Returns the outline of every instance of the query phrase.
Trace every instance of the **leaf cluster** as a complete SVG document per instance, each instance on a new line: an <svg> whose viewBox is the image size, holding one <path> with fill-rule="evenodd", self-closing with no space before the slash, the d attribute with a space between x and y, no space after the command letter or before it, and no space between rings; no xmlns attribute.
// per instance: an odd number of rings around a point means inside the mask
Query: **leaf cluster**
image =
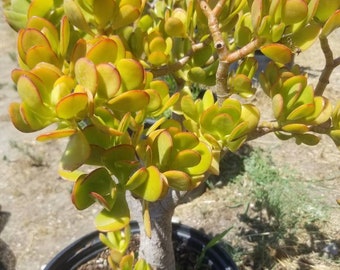
<svg viewBox="0 0 340 270"><path fill-rule="evenodd" d="M327 36L340 25L339 0L325 4L323 0L260 0L210 1L82 0L14 0L5 6L5 14L9 23L18 33L17 49L19 68L12 71L12 78L16 85L21 101L12 103L9 109L12 122L22 132L38 131L54 124L57 129L40 134L36 140L43 141L69 137L69 141L61 159L59 170L61 176L74 182L72 200L77 209L85 209L97 201L103 208L95 220L98 229L107 232L119 232L129 224L130 212L126 197L128 192L142 201L145 221L149 224L148 205L165 198L173 189L179 192L188 192L203 182L210 173L219 174L219 160L225 151L236 151L247 140L273 132L281 139L295 138L297 143L318 144L317 133L329 134L336 144L340 146L340 106L333 107L328 99L318 94L307 82L307 76L297 67L284 66L291 62L294 54L307 49L318 39L327 40ZM270 122L261 122L260 110L248 101L242 102L254 94L253 78L258 74L258 64L255 54L256 49L272 60L259 77L263 90L272 100L274 119ZM203 85L210 88L200 100L191 93L192 85ZM170 93L168 84L163 80L164 76L170 77L176 91ZM82 165L90 165L94 169L86 174L82 169ZM230 69L230 63L238 63L237 69ZM340 62L334 59L333 68Z"/></svg>

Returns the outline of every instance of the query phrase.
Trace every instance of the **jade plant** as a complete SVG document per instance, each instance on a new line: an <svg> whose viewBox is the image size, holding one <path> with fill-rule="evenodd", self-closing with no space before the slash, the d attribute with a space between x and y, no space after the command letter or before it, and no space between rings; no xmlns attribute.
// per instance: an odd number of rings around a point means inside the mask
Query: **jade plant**
<svg viewBox="0 0 340 270"><path fill-rule="evenodd" d="M297 144L317 145L320 139L319 134L327 134L340 148L340 101L329 101L324 92L332 71L340 64L340 58L334 58L326 37L340 26L340 1L312 0L182 0L149 1L143 0L4 0L5 15L10 26L18 31L17 50L19 68L13 70L12 78L22 101L10 104L9 113L14 126L22 132L43 131L36 140L44 141L69 138L58 169L62 177L74 182L71 197L76 209L83 210L97 202L103 208L95 217L96 228L102 232L100 238L111 250L109 261L112 269L176 269L171 237L171 220L175 207L212 174L219 174L219 162L226 153L236 151L247 141L273 132L280 140L295 139ZM318 40L327 61L316 87L308 84L308 77L299 66L293 64L294 55L302 53ZM129 223L132 219L137 220L141 229L139 259L126 252L130 240ZM265 119L251 98L257 91L262 91L269 97L267 106L272 107L272 119ZM260 52L271 60L263 70L259 70L256 52Z"/></svg>

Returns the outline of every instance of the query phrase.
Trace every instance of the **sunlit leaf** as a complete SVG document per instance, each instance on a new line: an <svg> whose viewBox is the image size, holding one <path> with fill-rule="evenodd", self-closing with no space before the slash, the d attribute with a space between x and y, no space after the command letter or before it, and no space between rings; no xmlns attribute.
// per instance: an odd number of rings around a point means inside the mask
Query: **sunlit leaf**
<svg viewBox="0 0 340 270"><path fill-rule="evenodd" d="M54 53L50 47L40 46L34 46L27 51L26 56L26 64L31 68L33 68L38 64L42 62L46 62L54 65L58 67L60 66L60 62L55 52Z"/></svg>
<svg viewBox="0 0 340 270"><path fill-rule="evenodd" d="M137 89L142 88L145 77L145 72L143 66L138 62L132 59L122 59L116 63L116 66L121 76L123 86L128 90Z"/></svg>
<svg viewBox="0 0 340 270"><path fill-rule="evenodd" d="M112 65L108 63L105 63L97 65L98 79L98 88L97 93L98 97L106 99L110 99L113 98L120 88L121 84L121 78L119 73L116 68Z"/></svg>
<svg viewBox="0 0 340 270"><path fill-rule="evenodd" d="M45 17L50 11L53 7L54 5L53 0L32 0L30 6L28 10L28 18L35 16L41 17Z"/></svg>
<svg viewBox="0 0 340 270"><path fill-rule="evenodd" d="M66 16L64 16L61 21L60 30L60 44L59 46L60 54L65 57L68 50L68 46L70 41L70 25L68 20Z"/></svg>
<svg viewBox="0 0 340 270"><path fill-rule="evenodd" d="M88 97L86 93L71 93L60 100L56 106L56 110L57 116L63 119L68 119L80 117L84 117L87 113L88 101Z"/></svg>
<svg viewBox="0 0 340 270"><path fill-rule="evenodd" d="M24 119L21 113L20 107L20 103L11 103L9 107L9 114L12 122L16 129L17 129L22 132L32 132L37 130L33 128L24 120Z"/></svg>
<svg viewBox="0 0 340 270"><path fill-rule="evenodd" d="M272 44L270 44L262 46L261 48L261 52L268 57L274 61L282 64L286 64L292 61L292 53L290 49L286 46L282 44L276 43Z"/></svg>
<svg viewBox="0 0 340 270"><path fill-rule="evenodd" d="M80 58L75 64L75 77L78 83L84 87L88 90L93 94L95 94L97 89L98 81L98 79L96 67L93 62L86 58Z"/></svg>
<svg viewBox="0 0 340 270"><path fill-rule="evenodd" d="M146 91L140 90L130 90L132 91L125 92L109 100L108 104L110 104L110 107L114 110L125 112L129 111L132 112L144 109L148 106L150 98Z"/></svg>
<svg viewBox="0 0 340 270"><path fill-rule="evenodd" d="M38 141L45 141L57 139L61 138L68 137L76 133L77 131L78 130L74 129L68 128L70 129L60 129L52 131L40 135L35 139Z"/></svg>
<svg viewBox="0 0 340 270"><path fill-rule="evenodd" d="M283 22L287 25L291 25L292 24L297 23L305 19L308 13L308 8L307 3L303 0L286 0L285 4L283 6L282 14L282 18Z"/></svg>
<svg viewBox="0 0 340 270"><path fill-rule="evenodd" d="M322 29L320 36L323 37L327 36L335 29L340 27L340 9L338 10L330 16L330 17L326 22Z"/></svg>
<svg viewBox="0 0 340 270"><path fill-rule="evenodd" d="M175 170L170 170L163 173L164 175L167 179L169 186L177 190L186 191L186 190L190 190L192 187L191 177L188 174L181 171Z"/></svg>
<svg viewBox="0 0 340 270"><path fill-rule="evenodd" d="M88 52L86 55L87 58L91 60L94 64L107 63L115 63L117 59L117 47L118 47L115 41L109 38L101 38Z"/></svg>

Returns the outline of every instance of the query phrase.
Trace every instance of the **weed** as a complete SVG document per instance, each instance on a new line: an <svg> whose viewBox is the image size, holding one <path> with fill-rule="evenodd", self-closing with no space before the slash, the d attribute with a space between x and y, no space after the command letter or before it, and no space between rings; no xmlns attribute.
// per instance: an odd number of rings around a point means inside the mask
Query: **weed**
<svg viewBox="0 0 340 270"><path fill-rule="evenodd" d="M297 179L296 175L287 169L281 172L275 167L270 155L264 152L260 149L255 149L249 156L244 159L244 164L246 177L251 181L253 186L252 193L256 201L255 206L259 211L266 211L267 217L279 234L290 232L299 225L325 219L325 210L309 197L308 191L304 182Z"/></svg>
<svg viewBox="0 0 340 270"><path fill-rule="evenodd" d="M32 162L32 166L38 167L45 166L47 165L44 163L44 159L43 157L36 154L28 145L22 144L18 144L18 142L12 140L8 143L10 143L11 147L16 149L20 152L29 157Z"/></svg>

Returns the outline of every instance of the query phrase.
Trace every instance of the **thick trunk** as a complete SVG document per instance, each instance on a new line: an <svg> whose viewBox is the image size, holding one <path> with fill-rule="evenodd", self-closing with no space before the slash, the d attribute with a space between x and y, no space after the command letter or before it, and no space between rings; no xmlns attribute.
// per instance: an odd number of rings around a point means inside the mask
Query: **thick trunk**
<svg viewBox="0 0 340 270"><path fill-rule="evenodd" d="M153 214L151 214L151 239L146 235L143 222L139 222L140 230L140 242L139 257L144 259L152 266L154 270L159 270L164 269L171 270L175 270L175 260L172 241L172 226L171 221L172 213L162 213L156 216Z"/></svg>
<svg viewBox="0 0 340 270"><path fill-rule="evenodd" d="M154 270L175 270L175 260L172 239L172 225L171 221L175 207L178 201L176 198L179 198L175 192L169 192L167 198L157 202L149 204L149 208L151 224L151 239L146 234L143 219L141 202L138 200L133 198L129 199L129 202L132 218L138 222L140 229L140 242L139 257L144 259L151 265Z"/></svg>

